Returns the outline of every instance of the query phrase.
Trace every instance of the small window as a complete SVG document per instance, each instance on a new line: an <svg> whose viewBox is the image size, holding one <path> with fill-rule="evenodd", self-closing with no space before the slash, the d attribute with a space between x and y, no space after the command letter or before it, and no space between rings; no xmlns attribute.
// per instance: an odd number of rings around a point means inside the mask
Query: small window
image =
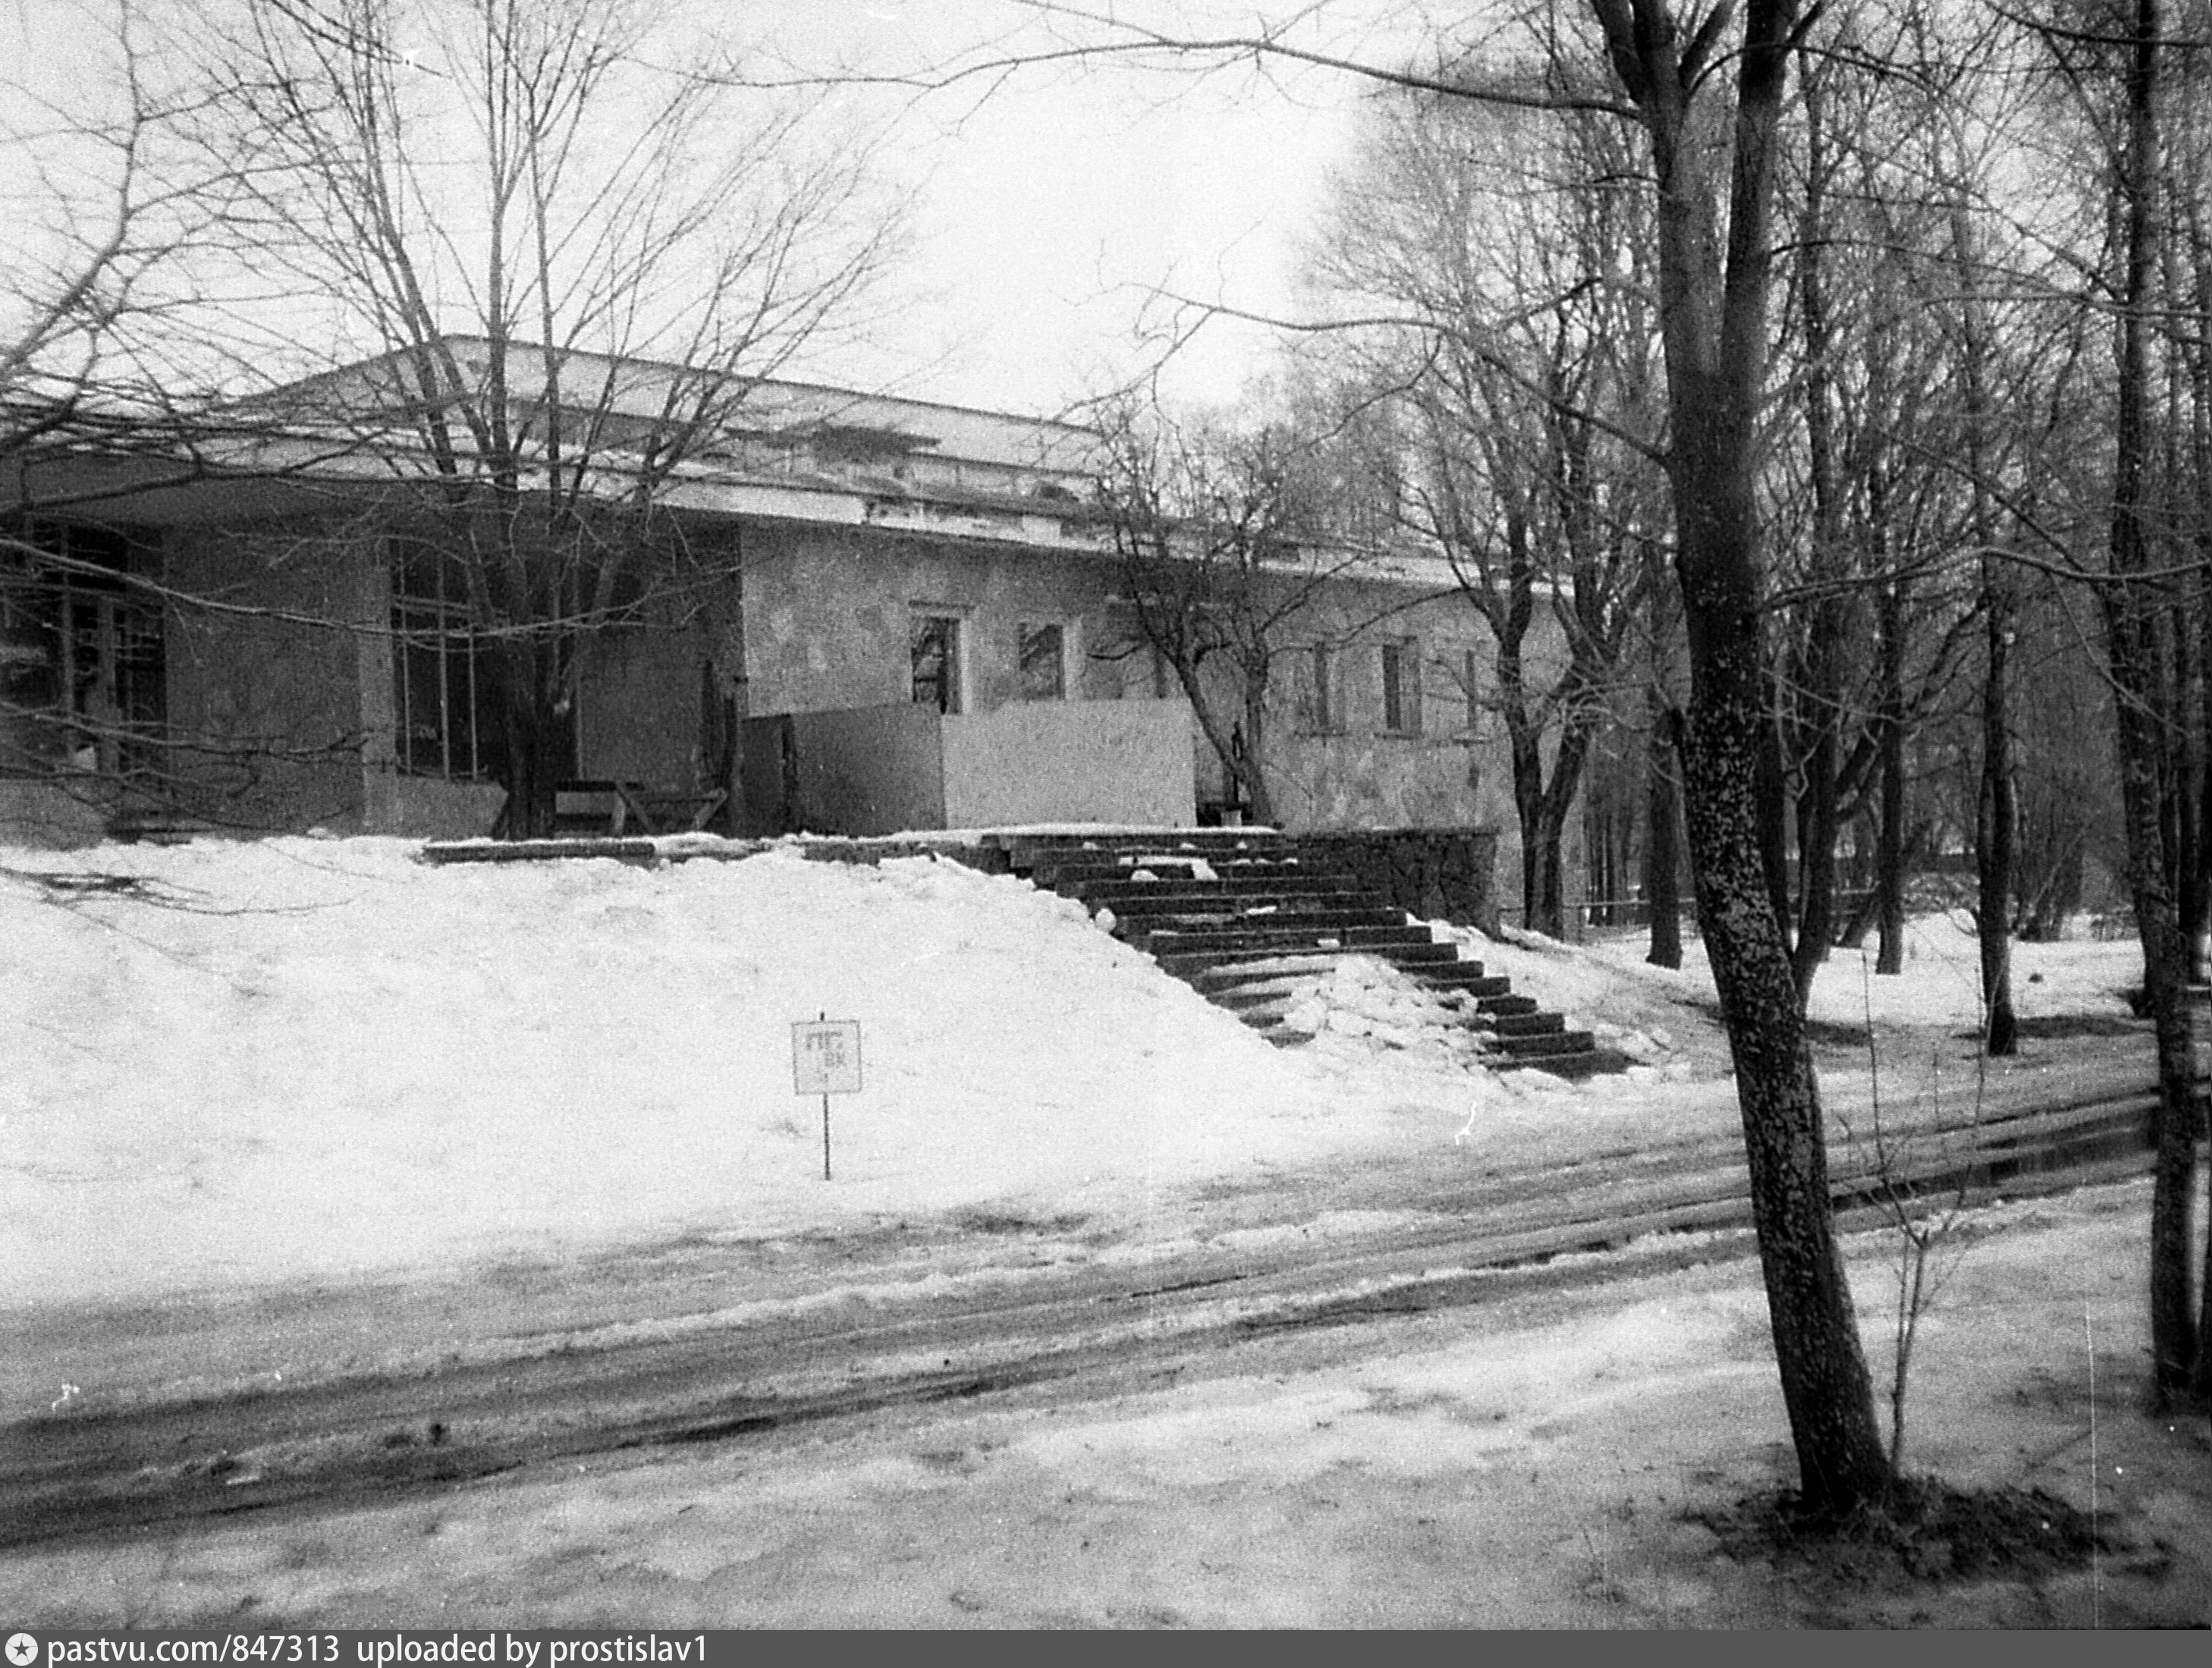
<svg viewBox="0 0 2212 1668"><path fill-rule="evenodd" d="M1065 634L1060 623L1022 623L1018 628L1019 691L1022 700L1056 700L1066 698Z"/></svg>
<svg viewBox="0 0 2212 1668"><path fill-rule="evenodd" d="M960 620L949 615L918 614L913 618L911 632L911 701L933 707L943 713L958 713L963 708L960 679Z"/></svg>
<svg viewBox="0 0 2212 1668"><path fill-rule="evenodd" d="M1340 727L1340 699L1336 688L1337 653L1329 645L1316 644L1306 652L1300 688L1302 727L1309 733L1317 735L1334 733Z"/></svg>
<svg viewBox="0 0 2212 1668"><path fill-rule="evenodd" d="M1462 682L1464 702L1463 723L1466 733L1471 736L1479 734L1481 728L1479 657L1476 649L1467 649L1463 653L1462 670Z"/></svg>
<svg viewBox="0 0 2212 1668"><path fill-rule="evenodd" d="M1383 643L1381 656L1382 710L1382 728L1389 732L1410 735L1419 733L1420 726L1418 644L1412 640L1400 640Z"/></svg>

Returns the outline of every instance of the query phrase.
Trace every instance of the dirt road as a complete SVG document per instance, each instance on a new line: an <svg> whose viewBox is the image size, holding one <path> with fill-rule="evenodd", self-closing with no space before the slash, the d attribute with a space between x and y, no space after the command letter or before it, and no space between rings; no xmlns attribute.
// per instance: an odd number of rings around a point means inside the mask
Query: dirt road
<svg viewBox="0 0 2212 1668"><path fill-rule="evenodd" d="M886 1224L866 1236L666 1245L580 1264L471 1271L466 1278L347 1289L222 1295L129 1311L40 1313L20 1319L0 1483L17 1504L0 1545L98 1533L138 1524L313 1501L327 1505L392 1495L567 1458L708 1441L1053 1380L1079 1381L1101 1394L1191 1369L1224 1342L1466 1304L1730 1258L1747 1248L1741 1162L1723 1120L1666 1143L1502 1168L1465 1147L1308 1174L1286 1174L1171 1204L1141 1242L1086 1236L1082 1222L1023 1217ZM1972 1099L1892 1095L1885 1130L1887 1179L1950 1198L1954 1183L2014 1194L2140 1168L2136 1136L2148 1107L2140 1046L2127 1037L2076 1047ZM1864 1210L1881 1192L1871 1109L1845 1091L1831 1097L1839 1204Z"/></svg>

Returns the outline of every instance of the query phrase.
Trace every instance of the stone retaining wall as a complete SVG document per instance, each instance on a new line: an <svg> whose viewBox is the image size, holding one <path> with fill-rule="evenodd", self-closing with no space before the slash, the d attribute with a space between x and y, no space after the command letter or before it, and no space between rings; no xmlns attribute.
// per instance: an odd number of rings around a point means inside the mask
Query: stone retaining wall
<svg viewBox="0 0 2212 1668"><path fill-rule="evenodd" d="M1498 834L1488 828L1408 828L1305 833L1297 837L1300 845L1334 860L1399 907L1425 919L1438 919L1494 934L1500 925L1493 870Z"/></svg>

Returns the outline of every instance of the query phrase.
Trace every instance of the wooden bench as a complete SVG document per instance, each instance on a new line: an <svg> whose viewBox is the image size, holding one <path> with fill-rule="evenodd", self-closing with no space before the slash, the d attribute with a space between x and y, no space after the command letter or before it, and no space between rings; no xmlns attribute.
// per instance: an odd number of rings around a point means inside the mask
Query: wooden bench
<svg viewBox="0 0 2212 1668"><path fill-rule="evenodd" d="M689 790L653 788L639 783L614 780L574 780L560 784L556 792L556 832L562 833L662 834L702 830L727 798L726 789Z"/></svg>

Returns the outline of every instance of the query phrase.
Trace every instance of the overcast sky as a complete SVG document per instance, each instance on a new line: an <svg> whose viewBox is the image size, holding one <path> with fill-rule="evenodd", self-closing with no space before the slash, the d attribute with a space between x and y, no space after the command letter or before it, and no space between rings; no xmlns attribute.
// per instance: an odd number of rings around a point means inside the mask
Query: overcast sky
<svg viewBox="0 0 2212 1668"><path fill-rule="evenodd" d="M1347 151L1364 88L1350 76L1279 65L1267 76L1240 67L1203 75L1107 60L969 81L925 96L886 94L883 110L901 123L897 163L918 178L917 247L907 276L914 294L884 362L915 395L1018 410L1054 411L1145 362L1134 337L1141 323L1167 324L1158 290L1268 315L1297 312L1298 248L1326 198L1326 171ZM884 70L945 63L984 42L1021 52L1051 44L1033 17L1004 0L772 0L749 9L780 54L806 68L851 64ZM1267 362L1267 332L1216 318L1170 361L1163 383L1178 398L1226 402ZM1308 7L1307 38L1350 52L1383 50L1376 0ZM1255 7L1191 3L1150 6L1147 15L1182 19L1194 30L1249 29Z"/></svg>
<svg viewBox="0 0 2212 1668"><path fill-rule="evenodd" d="M890 130L885 164L909 189L915 235L874 350L804 367L809 373L924 397L1011 410L1054 413L1129 376L1149 358L1137 334L1176 322L1162 291L1267 315L1297 314L1299 251L1327 197L1327 170L1347 155L1367 85L1343 74L1290 66L1145 65L1122 58L1031 67L924 94L907 86L856 95L878 128ZM950 64L1115 38L1110 28L1044 17L1019 0L745 0L672 13L679 27L743 35L755 50L746 64L769 79L860 71L921 78ZM40 125L48 100L62 109L98 100L97 80L112 74L114 0L4 0L9 131ZM1243 0L1089 0L1189 34L1246 33L1261 13L1295 18L1302 43L1371 61L1401 61L1426 35L1419 0L1329 0L1303 5ZM1182 400L1228 403L1268 361L1267 331L1217 318L1173 357L1162 381ZM45 183L21 178L0 187L0 202ZM227 0L179 0L185 15Z"/></svg>

